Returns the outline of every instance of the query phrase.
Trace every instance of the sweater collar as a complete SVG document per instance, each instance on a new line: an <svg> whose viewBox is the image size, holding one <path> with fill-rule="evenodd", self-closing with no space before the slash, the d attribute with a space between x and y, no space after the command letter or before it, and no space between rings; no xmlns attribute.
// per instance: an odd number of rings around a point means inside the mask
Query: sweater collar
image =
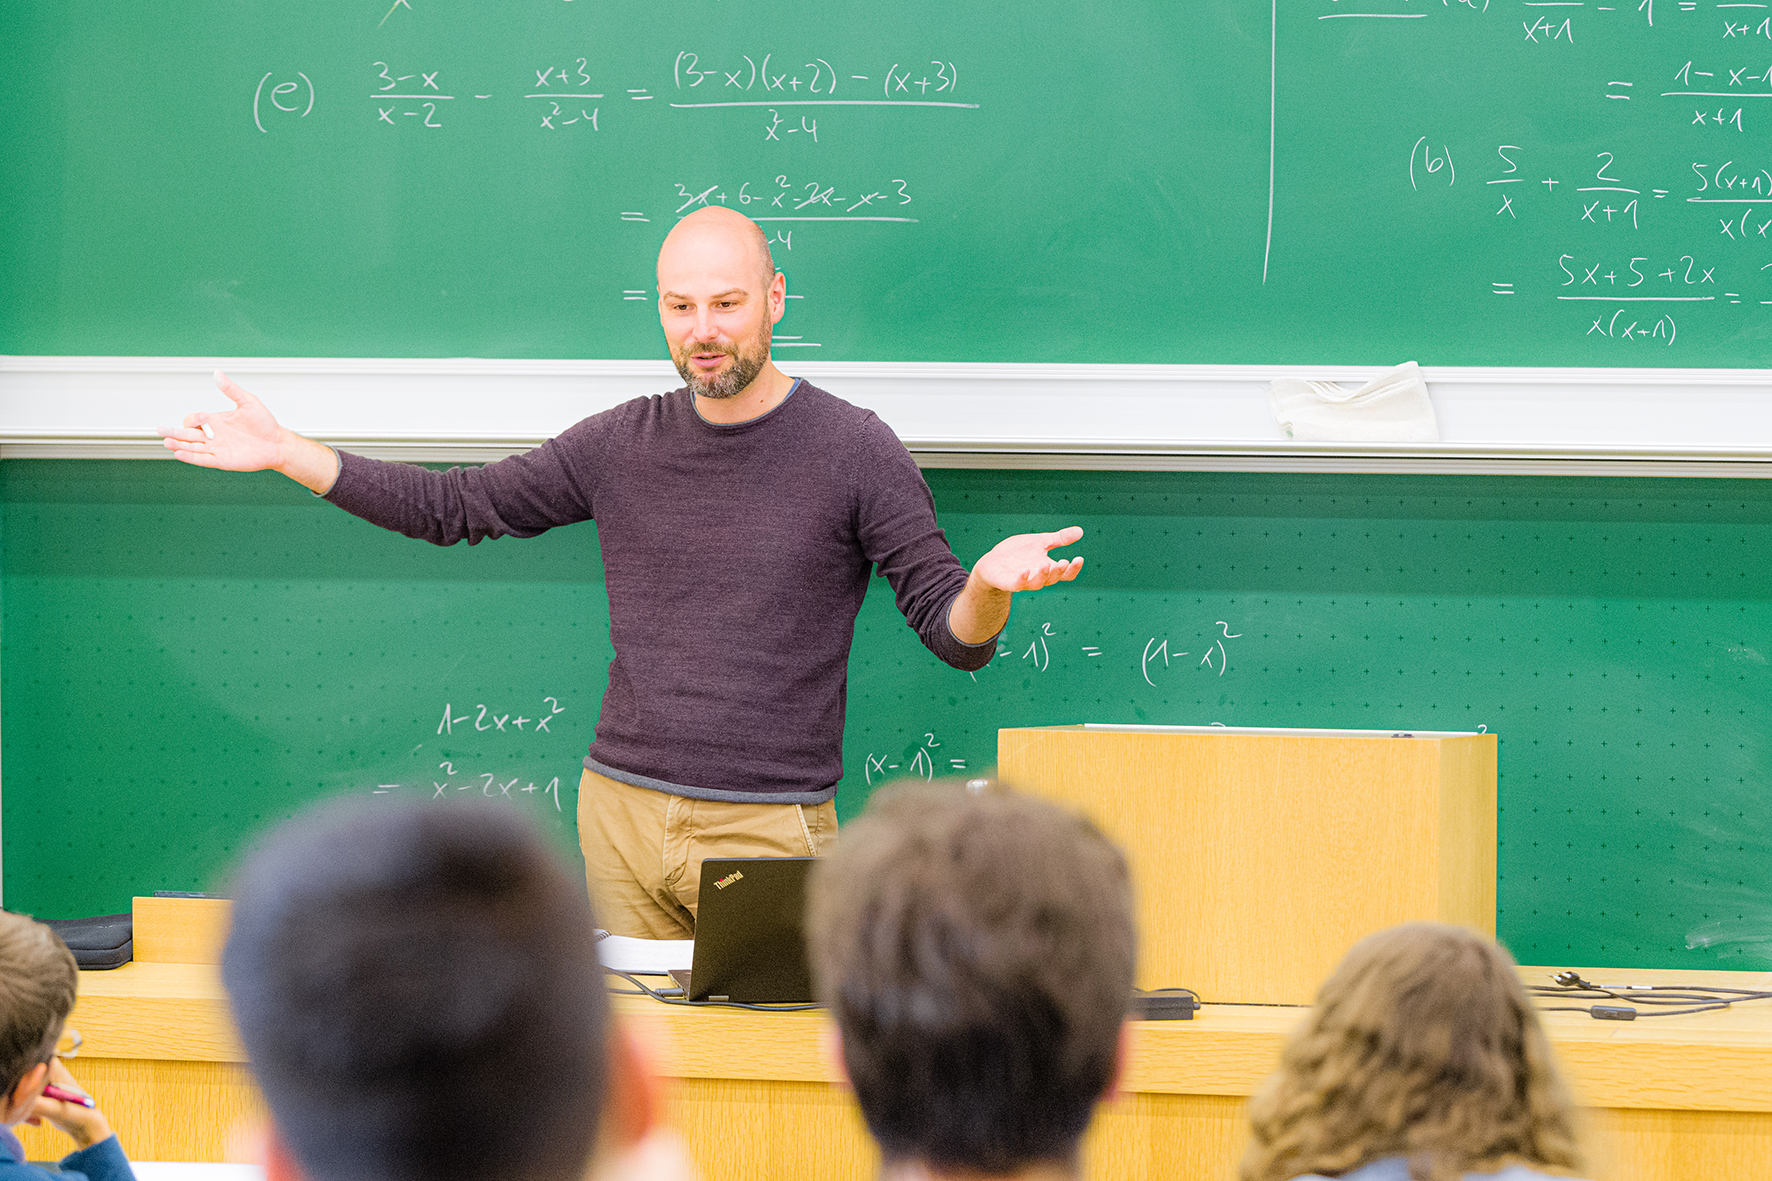
<svg viewBox="0 0 1772 1181"><path fill-rule="evenodd" d="M791 402L803 383L803 379L795 378L783 400L763 414L751 419L733 423L718 423L708 420L700 413L695 396L687 387L683 387L683 391L688 400L691 411L697 421L705 428L718 432L731 432L754 428L769 421L781 413Z"/></svg>

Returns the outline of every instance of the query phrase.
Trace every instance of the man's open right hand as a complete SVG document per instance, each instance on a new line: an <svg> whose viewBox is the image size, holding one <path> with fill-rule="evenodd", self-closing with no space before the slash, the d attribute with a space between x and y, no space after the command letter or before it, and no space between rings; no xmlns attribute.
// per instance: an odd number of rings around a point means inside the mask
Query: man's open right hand
<svg viewBox="0 0 1772 1181"><path fill-rule="evenodd" d="M338 471L338 459L330 448L285 430L257 397L246 391L219 370L213 375L218 389L235 404L235 410L224 412L199 411L187 416L180 427L156 428L175 458L194 465L233 471L276 470L320 494L329 491Z"/></svg>
<svg viewBox="0 0 1772 1181"><path fill-rule="evenodd" d="M215 384L236 406L235 410L221 413L201 411L188 415L180 428L156 428L177 459L194 465L236 471L257 471L280 466L282 428L262 402L218 370L215 374ZM210 434L202 430L207 424Z"/></svg>

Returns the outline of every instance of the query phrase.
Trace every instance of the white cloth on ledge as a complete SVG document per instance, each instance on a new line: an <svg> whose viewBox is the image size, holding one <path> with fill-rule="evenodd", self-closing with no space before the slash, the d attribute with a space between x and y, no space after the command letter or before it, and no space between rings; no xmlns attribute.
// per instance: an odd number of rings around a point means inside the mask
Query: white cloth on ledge
<svg viewBox="0 0 1772 1181"><path fill-rule="evenodd" d="M1304 441L1433 442L1440 439L1435 413L1418 365L1413 360L1398 366L1355 390L1334 383L1286 378L1276 379L1270 383L1270 402L1281 431L1289 438Z"/></svg>

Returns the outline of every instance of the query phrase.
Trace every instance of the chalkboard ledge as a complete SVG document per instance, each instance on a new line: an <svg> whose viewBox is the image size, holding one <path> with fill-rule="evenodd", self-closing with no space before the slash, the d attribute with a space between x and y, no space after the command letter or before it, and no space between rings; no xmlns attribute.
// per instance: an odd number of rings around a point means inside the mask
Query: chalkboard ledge
<svg viewBox="0 0 1772 1181"><path fill-rule="evenodd" d="M1772 373L1763 369L1563 369L1423 367L1444 440L1433 444L1301 443L1282 438L1267 403L1267 383L1279 376L1361 383L1404 357L1363 366L1151 365L803 361L797 357L784 367L880 414L927 467L1465 473L1510 472L1607 475L1772 476ZM484 462L527 449L591 412L679 385L674 369L663 359L600 361L454 358L260 358L0 356L0 458L165 458L153 429L198 408L227 408L207 376L219 366L261 396L291 428L370 455L411 460Z"/></svg>

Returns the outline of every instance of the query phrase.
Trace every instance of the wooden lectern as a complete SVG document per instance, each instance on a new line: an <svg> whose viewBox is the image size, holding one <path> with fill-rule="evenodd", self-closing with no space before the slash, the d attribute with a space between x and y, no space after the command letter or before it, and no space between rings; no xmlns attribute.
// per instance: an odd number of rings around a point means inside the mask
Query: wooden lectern
<svg viewBox="0 0 1772 1181"><path fill-rule="evenodd" d="M1182 986L1216 1002L1305 1004L1351 944L1368 933L1405 921L1431 918L1495 934L1497 741L1494 734L1089 725L1000 730L998 775L1010 786L1075 806L1092 818L1130 857L1139 914L1141 988Z"/></svg>

